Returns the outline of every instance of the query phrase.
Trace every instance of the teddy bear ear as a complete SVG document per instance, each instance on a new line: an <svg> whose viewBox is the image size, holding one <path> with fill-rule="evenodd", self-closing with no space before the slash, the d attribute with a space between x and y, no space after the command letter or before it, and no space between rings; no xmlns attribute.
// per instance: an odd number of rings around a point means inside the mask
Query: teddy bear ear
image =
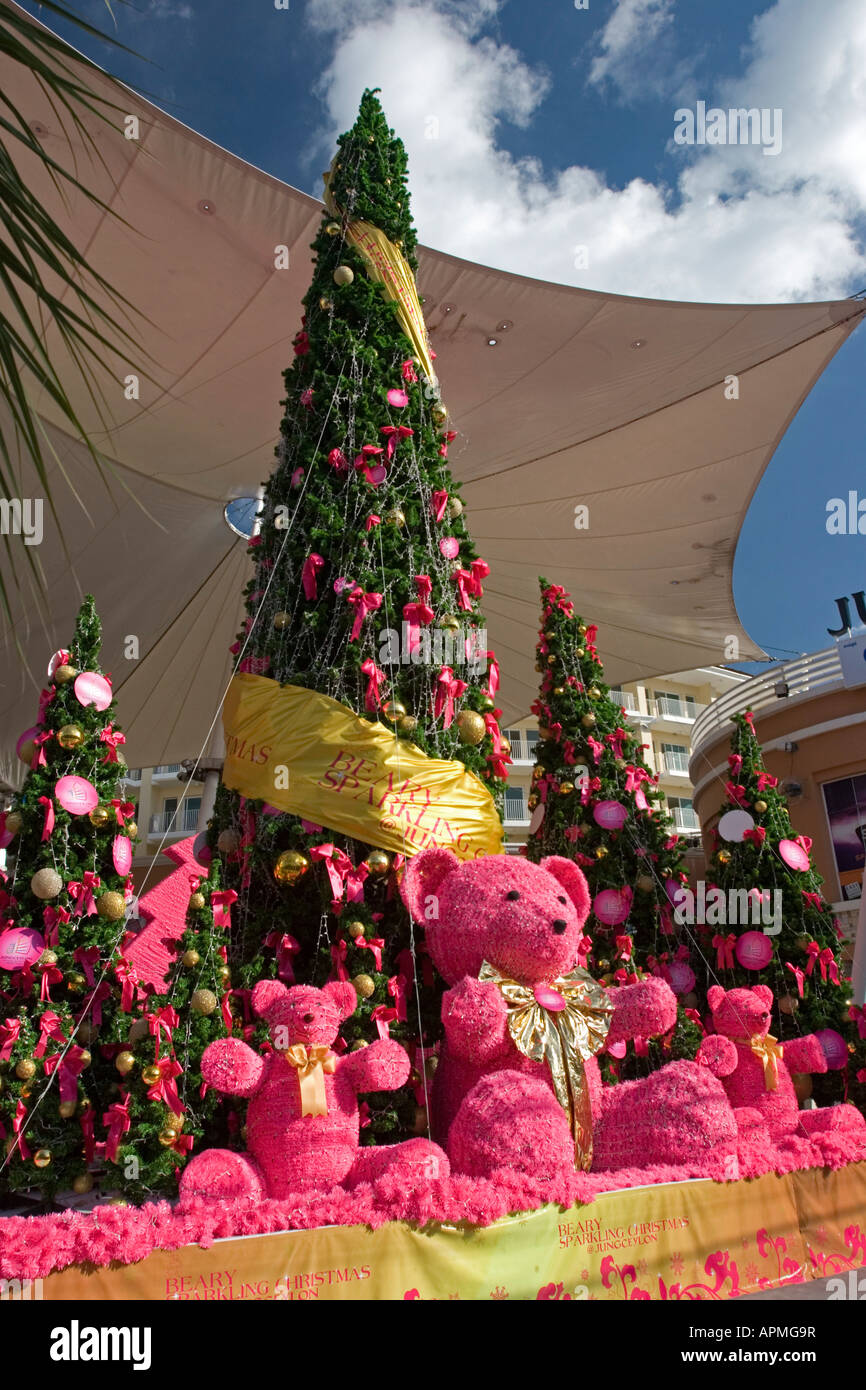
<svg viewBox="0 0 866 1390"><path fill-rule="evenodd" d="M714 1012L719 1008L725 996L725 991L721 986L712 985L707 992L707 999L710 1010Z"/></svg>
<svg viewBox="0 0 866 1390"><path fill-rule="evenodd" d="M758 985L753 987L752 991L767 1008L771 1008L774 1001L774 996L772 990L768 987L764 985Z"/></svg>
<svg viewBox="0 0 866 1390"><path fill-rule="evenodd" d="M285 985L279 980L268 979L259 981L252 990L251 1001L253 1011L260 1017L267 1019L268 1014L283 1000L288 991Z"/></svg>
<svg viewBox="0 0 866 1390"><path fill-rule="evenodd" d="M548 856L540 861L540 866L557 879L566 890L576 909L582 925L588 916L591 908L591 897L585 877L578 865L565 857L557 856Z"/></svg>
<svg viewBox="0 0 866 1390"><path fill-rule="evenodd" d="M429 915L425 910L428 905L427 900L436 895L441 885L452 872L460 867L460 862L451 850L438 846L434 846L419 853L409 860L401 885L401 893L404 903L413 919L419 922L425 922Z"/></svg>
<svg viewBox="0 0 866 1390"><path fill-rule="evenodd" d="M352 983L337 981L325 984L322 989L322 993L328 996L337 1009L342 1022L354 1013L357 1006L358 996Z"/></svg>

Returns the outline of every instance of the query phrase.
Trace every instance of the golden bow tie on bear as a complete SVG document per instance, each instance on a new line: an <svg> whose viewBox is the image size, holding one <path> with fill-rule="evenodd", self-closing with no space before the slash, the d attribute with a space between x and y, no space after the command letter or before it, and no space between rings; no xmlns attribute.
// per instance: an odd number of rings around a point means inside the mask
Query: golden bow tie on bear
<svg viewBox="0 0 866 1390"><path fill-rule="evenodd" d="M328 1111L324 1077L325 1073L333 1074L336 1067L336 1057L327 1045L306 1045L299 1043L288 1048L283 1054L288 1064L297 1069L303 1116L327 1115Z"/></svg>
<svg viewBox="0 0 866 1390"><path fill-rule="evenodd" d="M588 1171L592 1161L592 1111L584 1063L603 1048L609 1028L614 1006L605 989L586 972L578 968L546 985L526 986L504 976L493 966L484 961L479 976L479 981L495 983L508 1007L508 1029L513 1042L522 1054L537 1062L545 1062L549 1069L556 1098L568 1116L575 1142L575 1165Z"/></svg>
<svg viewBox="0 0 866 1390"><path fill-rule="evenodd" d="M758 1034L748 1037L732 1038L732 1042L739 1042L750 1047L751 1051L763 1065L765 1090L771 1091L778 1089L778 1062L783 1058L783 1046L771 1035Z"/></svg>

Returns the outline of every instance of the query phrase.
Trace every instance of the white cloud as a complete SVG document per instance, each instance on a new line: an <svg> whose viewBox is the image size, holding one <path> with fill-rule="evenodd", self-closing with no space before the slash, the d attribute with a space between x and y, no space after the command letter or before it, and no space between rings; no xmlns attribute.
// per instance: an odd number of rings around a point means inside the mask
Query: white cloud
<svg viewBox="0 0 866 1390"><path fill-rule="evenodd" d="M187 20L194 18L194 13L191 5L187 3L175 3L175 0L149 0L147 11L147 17L160 19L175 18Z"/></svg>
<svg viewBox="0 0 866 1390"><path fill-rule="evenodd" d="M609 82L615 84L624 98L628 99L652 90L666 90L660 84L667 83L666 91L670 89L673 43L674 0L615 0L615 7L597 39L597 52L590 67L589 82L600 87Z"/></svg>
<svg viewBox="0 0 866 1390"><path fill-rule="evenodd" d="M381 86L385 114L407 145L412 179L413 211L423 242L461 256L539 278L652 297L744 302L840 296L866 283L866 255L853 230L866 209L866 9L860 0L835 0L833 7L814 6L811 0L780 0L754 23L742 75L704 94L708 104L783 108L783 150L773 159L756 147L678 147L679 171L672 186L636 178L621 190L608 187L601 172L576 163L560 171L546 169L540 159L515 159L502 147L502 122L528 125L549 89L549 77L489 31L498 4L451 0L422 4L414 0L311 0L307 11L319 30L333 36L333 56L320 82L330 124L320 155L331 149L334 135L352 123L364 85ZM628 58L630 24L649 16L662 43L669 32L669 6L623 0L606 28L605 68L596 70L596 82L621 80ZM575 91L574 143L580 144L580 103L587 95ZM588 266L574 265L579 246L588 247ZM651 52L644 46L642 63L651 64Z"/></svg>

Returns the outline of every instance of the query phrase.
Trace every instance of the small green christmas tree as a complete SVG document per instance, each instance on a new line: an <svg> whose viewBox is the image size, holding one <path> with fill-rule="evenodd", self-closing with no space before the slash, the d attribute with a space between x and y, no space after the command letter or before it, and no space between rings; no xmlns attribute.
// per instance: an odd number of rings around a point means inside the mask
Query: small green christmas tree
<svg viewBox="0 0 866 1390"><path fill-rule="evenodd" d="M607 1080L628 1079L647 1073L667 1061L695 1055L703 1033L694 1010L692 952L674 923L671 891L687 881L680 844L658 802L657 779L646 766L639 743L627 727L625 712L611 697L595 647L597 628L576 615L568 592L542 578L542 619L535 666L542 674L539 700L532 706L541 726L529 806L533 815L526 854L535 863L548 854L573 858L583 869L594 901L585 929L592 946L587 967L606 984L629 984L649 971L669 980L680 998L677 1026L671 1036L630 1044L621 1059L601 1059Z"/></svg>
<svg viewBox="0 0 866 1390"><path fill-rule="evenodd" d="M795 835L778 781L765 769L751 711L734 716L728 780L718 826L712 830L713 852L708 862L703 914L704 966L698 970L698 990L703 1002L708 987L715 983L727 989L765 984L776 996L770 1032L782 1042L813 1032L820 1034L833 1069L820 1076L797 1078L801 1099L813 1092L817 1102L823 1106L845 1099L866 1108L866 1013L853 1007L848 976L839 948L840 935L831 908L821 895L822 880L814 866L809 838Z"/></svg>
<svg viewBox="0 0 866 1390"><path fill-rule="evenodd" d="M19 740L19 752L31 768L2 827L12 864L1 896L5 922L0 940L0 987L7 1002L7 1016L0 1024L0 1116L6 1135L0 1190L17 1192L38 1187L47 1198L63 1188L86 1194L92 1187L94 1171L105 1170L107 1186L139 1195L172 1188L177 1158L158 1141L167 1119L162 1099L151 1097L140 1071L148 1066L147 1023L141 1016L141 993L122 953L132 857L134 807L122 801L117 784L125 738L116 723L110 684L99 670L101 627L91 596L82 604L70 648L53 656L48 686L41 695L38 724Z"/></svg>

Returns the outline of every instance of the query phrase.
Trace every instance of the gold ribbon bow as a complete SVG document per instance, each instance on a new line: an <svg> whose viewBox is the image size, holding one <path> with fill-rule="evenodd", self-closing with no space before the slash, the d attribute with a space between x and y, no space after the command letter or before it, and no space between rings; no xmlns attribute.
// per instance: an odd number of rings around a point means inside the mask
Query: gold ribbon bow
<svg viewBox="0 0 866 1390"><path fill-rule="evenodd" d="M749 1046L752 1052L763 1065L765 1089L771 1091L778 1089L778 1064L783 1056L783 1045L779 1044L775 1038L769 1034L765 1036L760 1035L738 1038L732 1038L732 1041L742 1043Z"/></svg>
<svg viewBox="0 0 866 1390"><path fill-rule="evenodd" d="M484 961L479 976L479 981L495 983L508 1007L508 1025L510 1036L520 1052L534 1061L547 1063L556 1097L568 1116L575 1142L575 1162L577 1167L588 1171L592 1161L592 1114L584 1063L602 1049L607 1035L614 1006L605 989L586 972L578 968L542 987L526 986L504 976L493 966ZM544 989L556 991L565 1003L561 1010L550 1010L536 998L536 989L543 994Z"/></svg>
<svg viewBox="0 0 866 1390"><path fill-rule="evenodd" d="M302 1108L302 1116L326 1115L328 1112L324 1076L326 1072L330 1074L334 1073L336 1066L336 1057L327 1045L306 1045L299 1043L288 1048L283 1054L288 1064L297 1069Z"/></svg>

